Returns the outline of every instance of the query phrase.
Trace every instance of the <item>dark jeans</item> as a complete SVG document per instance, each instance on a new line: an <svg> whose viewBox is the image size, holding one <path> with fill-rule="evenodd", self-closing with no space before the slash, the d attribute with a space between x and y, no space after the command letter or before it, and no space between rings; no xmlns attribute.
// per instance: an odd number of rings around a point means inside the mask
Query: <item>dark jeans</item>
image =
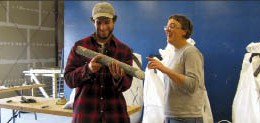
<svg viewBox="0 0 260 123"><path fill-rule="evenodd" d="M182 118L170 117L166 117L165 122L166 123L203 123L203 121L202 117L190 118Z"/></svg>

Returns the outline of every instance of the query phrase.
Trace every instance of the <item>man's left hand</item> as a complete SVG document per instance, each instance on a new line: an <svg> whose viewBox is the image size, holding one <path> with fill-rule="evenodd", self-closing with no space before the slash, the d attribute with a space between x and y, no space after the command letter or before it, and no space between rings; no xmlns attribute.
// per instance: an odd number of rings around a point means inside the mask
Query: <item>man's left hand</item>
<svg viewBox="0 0 260 123"><path fill-rule="evenodd" d="M112 61L112 62L108 64L108 65L110 72L115 80L118 80L122 78L125 74L125 72L116 62Z"/></svg>

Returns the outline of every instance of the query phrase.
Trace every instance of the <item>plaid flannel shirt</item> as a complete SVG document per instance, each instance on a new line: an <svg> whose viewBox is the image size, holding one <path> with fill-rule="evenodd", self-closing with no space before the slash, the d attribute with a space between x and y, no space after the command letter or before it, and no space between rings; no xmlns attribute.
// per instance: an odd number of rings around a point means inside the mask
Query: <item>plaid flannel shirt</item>
<svg viewBox="0 0 260 123"><path fill-rule="evenodd" d="M65 70L64 77L67 85L71 88L76 88L76 93L73 106L73 123L98 123L102 121L102 123L129 123L130 119L127 111L127 107L125 99L122 93L131 87L132 81L132 77L126 74L120 81L116 82L113 79L108 67L104 66L96 73L91 73L88 67L88 64L91 59L80 55L75 52L77 46L82 46L97 52L99 45L97 44L94 35L96 34L92 34L92 35L85 38L76 42L72 48L69 55ZM131 49L113 36L110 41L109 39L105 45L105 55L109 56L127 64L132 65L132 53Z"/></svg>

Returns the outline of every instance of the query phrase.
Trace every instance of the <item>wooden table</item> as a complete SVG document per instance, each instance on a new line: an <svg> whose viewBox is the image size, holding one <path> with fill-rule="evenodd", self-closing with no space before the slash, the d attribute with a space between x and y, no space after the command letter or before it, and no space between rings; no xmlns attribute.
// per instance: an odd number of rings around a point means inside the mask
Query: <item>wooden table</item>
<svg viewBox="0 0 260 123"><path fill-rule="evenodd" d="M0 93L8 92L13 91L19 90L32 89L32 96L33 94L33 88L45 87L45 84L33 84L31 85L27 85L17 86L5 88L0 88Z"/></svg>
<svg viewBox="0 0 260 123"><path fill-rule="evenodd" d="M72 116L72 110L70 109L63 109L62 106L64 105L56 105L56 100L58 99L50 98L37 97L27 96L23 96L27 99L31 98L36 100L38 102L36 103L20 103L21 97L22 96L17 96L15 97L0 99L0 108L4 108L16 110L32 112L44 113L49 114L65 116ZM133 114L141 110L141 106L139 105L130 105L132 106L127 106L127 110L129 115ZM10 100L12 101L8 103L7 101L11 101Z"/></svg>

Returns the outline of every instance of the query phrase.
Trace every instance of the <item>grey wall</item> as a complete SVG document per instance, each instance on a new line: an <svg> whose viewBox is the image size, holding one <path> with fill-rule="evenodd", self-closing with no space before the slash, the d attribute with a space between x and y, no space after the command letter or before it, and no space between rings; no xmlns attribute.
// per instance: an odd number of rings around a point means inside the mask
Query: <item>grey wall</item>
<svg viewBox="0 0 260 123"><path fill-rule="evenodd" d="M21 85L25 80L24 74L22 72L31 68L33 68L60 67L56 66L55 57L55 1L0 1L0 85ZM63 46L64 41L63 30L64 30L63 23L63 15L64 5L62 0L58 4L58 17L57 21L58 37L58 49L61 53Z"/></svg>

